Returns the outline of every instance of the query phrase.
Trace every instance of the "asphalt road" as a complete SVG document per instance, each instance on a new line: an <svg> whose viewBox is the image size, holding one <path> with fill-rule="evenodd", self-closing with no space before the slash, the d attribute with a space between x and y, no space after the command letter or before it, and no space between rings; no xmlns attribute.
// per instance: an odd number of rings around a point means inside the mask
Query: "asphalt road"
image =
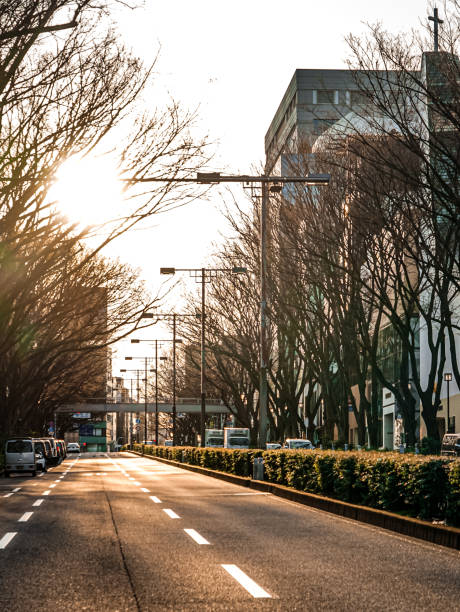
<svg viewBox="0 0 460 612"><path fill-rule="evenodd" d="M460 553L321 512L266 494L125 453L109 455L99 454L71 457L42 477L17 476L0 481L0 611L5 612L117 611L182 610L211 611L230 610L336 610L359 611L423 610L460 611Z"/></svg>

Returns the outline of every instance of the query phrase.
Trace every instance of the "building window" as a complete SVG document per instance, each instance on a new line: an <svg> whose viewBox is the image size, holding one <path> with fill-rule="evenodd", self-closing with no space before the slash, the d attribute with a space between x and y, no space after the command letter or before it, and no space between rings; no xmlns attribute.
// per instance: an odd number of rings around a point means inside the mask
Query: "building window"
<svg viewBox="0 0 460 612"><path fill-rule="evenodd" d="M319 136L320 135L329 128L336 123L336 119L313 119L313 130L314 134Z"/></svg>
<svg viewBox="0 0 460 612"><path fill-rule="evenodd" d="M94 436L101 436L103 435L102 431L104 430L101 429L94 429Z"/></svg>
<svg viewBox="0 0 460 612"><path fill-rule="evenodd" d="M351 105L354 106L363 105L368 103L369 101L369 95L364 92L360 91L351 91Z"/></svg>
<svg viewBox="0 0 460 612"><path fill-rule="evenodd" d="M316 90L316 104L338 104L338 91L334 90Z"/></svg>

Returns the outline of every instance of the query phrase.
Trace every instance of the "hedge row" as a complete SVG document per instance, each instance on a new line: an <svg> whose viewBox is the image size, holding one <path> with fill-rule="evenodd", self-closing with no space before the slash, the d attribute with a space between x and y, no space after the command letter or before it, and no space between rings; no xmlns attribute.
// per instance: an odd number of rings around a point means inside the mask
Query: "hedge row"
<svg viewBox="0 0 460 612"><path fill-rule="evenodd" d="M251 476L254 457L262 456L264 460L265 481L292 487L299 490L335 498L347 502L399 513L427 520L446 520L449 525L460 526L460 460L430 456L404 455L394 453L327 451L291 451L233 450L212 448L180 447L162 447L134 445L134 450L147 454L243 476Z"/></svg>

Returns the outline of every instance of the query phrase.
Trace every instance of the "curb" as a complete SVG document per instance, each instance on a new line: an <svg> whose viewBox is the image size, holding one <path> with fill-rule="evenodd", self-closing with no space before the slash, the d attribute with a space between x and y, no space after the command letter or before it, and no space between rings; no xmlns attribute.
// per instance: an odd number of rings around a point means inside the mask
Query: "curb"
<svg viewBox="0 0 460 612"><path fill-rule="evenodd" d="M158 461L238 485L269 493L279 497L347 518L365 523L435 544L455 549L460 551L460 529L453 527L433 524L416 518L406 517L386 511L348 503L339 500L297 490L285 486L234 475L180 462L140 453L136 451L125 451L147 458Z"/></svg>

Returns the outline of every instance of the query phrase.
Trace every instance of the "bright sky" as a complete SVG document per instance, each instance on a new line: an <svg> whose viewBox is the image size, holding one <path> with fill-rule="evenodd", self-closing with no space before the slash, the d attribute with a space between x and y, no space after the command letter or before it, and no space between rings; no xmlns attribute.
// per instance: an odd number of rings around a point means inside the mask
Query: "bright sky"
<svg viewBox="0 0 460 612"><path fill-rule="evenodd" d="M145 0L145 7L131 12L123 9L118 18L118 26L127 42L138 55L148 60L160 52L157 68L158 98L151 101L153 106L165 100L168 94L180 102L184 108L199 108L201 130L217 143L214 167L232 173L247 173L264 160L264 135L296 68L343 68L348 53L344 38L350 32L357 34L365 31L364 22L374 23L379 20L390 32L406 31L426 21L428 5L425 0L326 0L317 3L310 0L234 0L230 3L207 0L169 0L165 2ZM217 197L213 202L199 203L153 218L148 229L125 236L110 251L141 270L153 293L161 282L159 266L200 267L206 264L206 257L211 251L211 243L219 239L219 231L225 231L225 222L218 211L219 202Z"/></svg>

